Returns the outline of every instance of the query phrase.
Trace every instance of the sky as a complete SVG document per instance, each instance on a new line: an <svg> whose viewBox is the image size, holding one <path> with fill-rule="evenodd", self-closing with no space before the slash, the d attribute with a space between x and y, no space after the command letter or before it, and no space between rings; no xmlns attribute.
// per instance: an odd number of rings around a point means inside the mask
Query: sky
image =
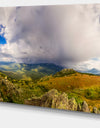
<svg viewBox="0 0 100 128"><path fill-rule="evenodd" d="M86 71L84 70L89 70L93 68L100 70L100 5L98 4L95 4L91 5L70 5L44 6L22 7L1 7L0 10L0 61L14 62L21 63L52 63L66 67Z"/></svg>
<svg viewBox="0 0 100 128"><path fill-rule="evenodd" d="M6 40L4 36L4 31L5 27L2 26L2 23L0 26L0 44L6 44Z"/></svg>

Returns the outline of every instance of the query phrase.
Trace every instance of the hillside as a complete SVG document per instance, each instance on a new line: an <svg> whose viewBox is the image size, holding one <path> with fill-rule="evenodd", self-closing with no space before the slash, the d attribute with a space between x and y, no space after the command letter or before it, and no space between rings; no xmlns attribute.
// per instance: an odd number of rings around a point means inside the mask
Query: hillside
<svg viewBox="0 0 100 128"><path fill-rule="evenodd" d="M96 76L96 75L80 73L75 71L71 69L65 69L61 71L52 76L41 78L41 80L37 82L37 85L43 86L47 89L49 90L54 89L56 89L61 92L65 92L67 93L69 97L75 97L78 103L79 102L80 102L84 100L89 104L90 108L92 107L90 106L97 106L95 107L100 108L100 76Z"/></svg>
<svg viewBox="0 0 100 128"><path fill-rule="evenodd" d="M19 80L17 81L16 79L16 82L10 80L10 82L8 79L6 75L0 72L0 101L9 102L13 103L24 104L24 100L35 96L37 97L42 95L46 92L48 91L48 90L41 86L42 87L35 85L37 84L31 81L23 80Z"/></svg>
<svg viewBox="0 0 100 128"><path fill-rule="evenodd" d="M21 63L5 62L0 62L0 71L8 76L9 78L19 80L23 79L26 80L37 80L44 76L52 74L56 74L54 73L58 72L63 69L63 67L53 64L44 63L36 64L27 64Z"/></svg>
<svg viewBox="0 0 100 128"><path fill-rule="evenodd" d="M80 73L72 69L62 69L62 70L54 74L48 75L45 76L36 81L32 80L23 79L17 80L19 79L9 79L9 77L5 74L0 72L0 102L3 99L4 102L8 102L24 104L26 100L29 101L27 100L31 101L32 97L34 100L34 97L37 98L42 96L47 92L53 89L56 89L59 93L63 93L67 94L68 98L69 99L70 99L74 98L77 104L81 104L82 106L83 101L86 101L90 110L92 113L93 107L97 107L95 108L100 109L100 76L95 75L91 74Z"/></svg>

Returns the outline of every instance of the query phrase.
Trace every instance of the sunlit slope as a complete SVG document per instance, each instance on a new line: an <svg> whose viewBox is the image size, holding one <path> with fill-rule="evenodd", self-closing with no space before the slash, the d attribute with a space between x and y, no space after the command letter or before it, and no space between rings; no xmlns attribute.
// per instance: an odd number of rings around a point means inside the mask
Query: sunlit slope
<svg viewBox="0 0 100 128"><path fill-rule="evenodd" d="M70 96L68 97L76 97L76 99L80 101L80 100L84 100L87 101L90 107L92 106L96 106L96 107L100 108L100 76L98 76L90 74L85 74L79 73L71 69L65 69L61 71L62 72L57 73L53 76L46 77L42 78L41 79L37 84L43 86L48 89L50 90L51 89L57 89L58 91L65 92ZM64 71L64 75L63 73Z"/></svg>
<svg viewBox="0 0 100 128"><path fill-rule="evenodd" d="M75 72L72 74L65 75L61 76L63 75L55 76L57 75L41 78L41 80L37 83L43 85L50 89L54 88L60 91L65 91L75 89L85 89L89 88L93 86L94 87L99 87L100 85L100 76L93 75L89 74L84 74L76 72Z"/></svg>

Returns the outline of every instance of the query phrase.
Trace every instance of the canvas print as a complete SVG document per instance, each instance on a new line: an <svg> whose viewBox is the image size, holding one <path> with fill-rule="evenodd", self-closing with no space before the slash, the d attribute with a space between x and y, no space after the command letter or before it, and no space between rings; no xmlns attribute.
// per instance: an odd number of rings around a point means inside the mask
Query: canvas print
<svg viewBox="0 0 100 128"><path fill-rule="evenodd" d="M76 111L91 113L100 114L100 4L94 4L90 5L63 5L41 6L19 7L0 7L0 102L5 102L21 104L52 108L57 109Z"/></svg>

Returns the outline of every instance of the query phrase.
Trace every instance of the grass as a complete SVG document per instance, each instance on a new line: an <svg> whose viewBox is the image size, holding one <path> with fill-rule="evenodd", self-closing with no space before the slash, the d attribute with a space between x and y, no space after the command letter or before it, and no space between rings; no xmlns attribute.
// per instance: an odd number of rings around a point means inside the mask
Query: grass
<svg viewBox="0 0 100 128"><path fill-rule="evenodd" d="M37 71L35 72L33 71L31 75L33 75L36 80L35 82L30 76L29 78L30 71L29 74L23 75L23 74L19 72L19 75L18 77L15 72L15 74L14 74L11 72L7 74L7 71L6 74L0 73L0 78L5 79L6 75L7 75L8 76L8 80L10 80L10 82L8 88L6 87L5 83L2 83L2 86L0 86L0 92L2 93L2 97L3 97L5 101L9 101L17 103L24 103L24 100L30 98L34 97L34 96L38 97L42 95L51 89L56 89L61 92L64 92L68 94L68 98L72 98L73 97L76 99L77 103L81 103L85 100L89 105L90 109L94 107L92 106L97 106L95 107L100 108L100 76L90 74L80 73L77 72L71 69L63 70L59 72L54 75L49 75L49 76L45 74L44 73L42 78L37 80L37 76L33 73L38 73ZM17 94L17 97L15 93L16 91L18 95ZM11 76L15 78L13 78L11 80ZM21 79L18 79L19 77L20 75L20 77ZM20 74L22 75L22 79L21 77ZM10 87L13 86L12 88ZM15 92L14 91L15 88ZM8 92L10 93L7 93Z"/></svg>
<svg viewBox="0 0 100 128"><path fill-rule="evenodd" d="M42 81L42 82L40 81L37 83L45 86L49 89L50 89L54 88L60 91L64 91L76 89L86 89L91 87L94 86L100 87L100 76L87 75L85 74L76 73L71 75L60 77L50 77L48 81Z"/></svg>
<svg viewBox="0 0 100 128"><path fill-rule="evenodd" d="M49 90L54 88L58 90L59 91L65 92L67 93L69 98L74 97L78 103L81 103L84 99L88 103L90 108L94 106L97 106L95 107L100 108L100 76L93 75L89 74L85 74L84 72L84 74L76 72L77 73L70 74L63 76L62 75L58 77L53 76L49 77L46 77L46 81L45 78L41 82L41 80L37 82L37 85L43 86Z"/></svg>

